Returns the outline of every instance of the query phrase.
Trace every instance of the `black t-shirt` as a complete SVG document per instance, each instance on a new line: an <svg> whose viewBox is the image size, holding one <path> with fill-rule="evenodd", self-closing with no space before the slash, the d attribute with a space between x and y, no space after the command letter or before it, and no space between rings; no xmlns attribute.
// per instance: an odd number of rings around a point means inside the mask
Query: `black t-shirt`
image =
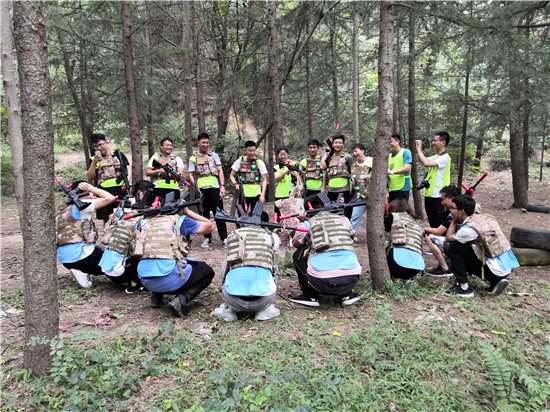
<svg viewBox="0 0 550 412"><path fill-rule="evenodd" d="M440 213L441 221L441 225L445 226L446 229L448 229L452 221L452 217L449 210L445 210L444 211Z"/></svg>

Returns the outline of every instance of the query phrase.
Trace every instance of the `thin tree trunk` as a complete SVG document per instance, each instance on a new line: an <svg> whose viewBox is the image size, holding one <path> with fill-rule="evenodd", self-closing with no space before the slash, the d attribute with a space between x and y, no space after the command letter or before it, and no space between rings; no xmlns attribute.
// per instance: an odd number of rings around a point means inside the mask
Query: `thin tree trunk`
<svg viewBox="0 0 550 412"><path fill-rule="evenodd" d="M334 26L330 31L330 36L331 58L332 80L333 97L334 109L334 117L335 125L340 124L339 111L339 98L338 87L337 68L336 64L337 58L337 51L335 45Z"/></svg>
<svg viewBox="0 0 550 412"><path fill-rule="evenodd" d="M198 19L197 1L193 0L190 2L192 15L191 20L191 31L194 53L194 62L195 80L196 94L197 116L199 132L200 133L206 132L205 117L204 90L203 89L202 72L200 54Z"/></svg>
<svg viewBox="0 0 550 412"><path fill-rule="evenodd" d="M308 135L309 140L313 139L313 117L312 113L311 90L311 80L310 57L310 52L309 41L305 49L305 60L306 82L306 99L307 113ZM306 26L306 32L309 32L309 2L307 3Z"/></svg>
<svg viewBox="0 0 550 412"><path fill-rule="evenodd" d="M220 25L219 34L216 29L216 18L222 19L219 7L218 2L212 2L212 6L213 10L211 22L212 26L212 30L215 34L217 38L216 44L216 48L218 68L217 83L217 96L216 109L217 113L216 117L217 125L217 134L219 139L226 134L228 123L228 108L226 108L226 103L224 86L226 66L227 40L227 31L224 25Z"/></svg>
<svg viewBox="0 0 550 412"><path fill-rule="evenodd" d="M403 139L405 138L404 117L404 111L403 88L402 74L401 63L401 44L400 31L398 26L396 29L396 38L397 42L396 47L397 47L396 54L396 73L397 95L397 118L399 126L395 128ZM405 142L402 143L405 145Z"/></svg>
<svg viewBox="0 0 550 412"><path fill-rule="evenodd" d="M352 74L353 102L352 106L353 126L353 136L354 142L359 143L359 67L359 43L358 37L359 27L359 14L356 9L353 14L353 29L352 40L353 44L352 53Z"/></svg>
<svg viewBox="0 0 550 412"><path fill-rule="evenodd" d="M192 97L191 74L190 52L191 36L191 22L189 2L185 1L182 2L183 12L183 38L182 40L183 56L184 88L184 101L185 123L185 143L187 158L191 157L193 152L192 126L191 122L192 112Z"/></svg>
<svg viewBox="0 0 550 412"><path fill-rule="evenodd" d="M20 225L22 224L23 204L24 200L23 169L23 154L21 122L19 109L19 105L12 50L12 37L10 17L10 1L0 2L0 32L1 66L5 98L6 109L8 120L8 130L10 138L10 142L12 158L12 167L14 179L14 188L17 200L18 214L20 218Z"/></svg>
<svg viewBox="0 0 550 412"><path fill-rule="evenodd" d="M547 126L547 118L545 117L542 133L541 155L540 165L539 176L539 182L542 182L543 174L544 159L545 145L545 138Z"/></svg>
<svg viewBox="0 0 550 412"><path fill-rule="evenodd" d="M154 105L153 74L153 67L151 55L151 40L150 29L149 29L151 14L144 0L139 0L137 3L143 20L145 21L144 28L142 35L145 52L145 68L147 76L146 99L146 105L147 109L146 118L147 143L148 155L149 158L153 156L155 152L154 145Z"/></svg>
<svg viewBox="0 0 550 412"><path fill-rule="evenodd" d="M49 73L47 46L47 38L42 11L42 3L38 1L16 1L14 5L14 34L17 53L22 114L24 205L22 220L25 296L25 328L24 367L32 369L35 374L42 374L51 366L50 341L58 335L59 320L58 301L54 196L54 133L52 119L51 84ZM36 195L36 188L40 188L40 196Z"/></svg>
<svg viewBox="0 0 550 412"><path fill-rule="evenodd" d="M462 126L461 149L458 174L458 187L461 187L463 176L466 147L467 130L468 122L469 96L470 65L469 67L469 63L466 72L464 91L464 103L463 122ZM469 56L469 50L468 53Z"/></svg>
<svg viewBox="0 0 550 412"><path fill-rule="evenodd" d="M376 159L385 159L387 155L387 146L392 133L393 89L393 26L394 22L393 1L380 1L380 29L378 63L379 96L378 101L378 117L373 156ZM390 280L390 275L387 263L384 247L385 234L383 222L378 213L368 213L367 218L367 240L370 268L373 284L376 289L382 288L385 282ZM369 192L369 206L371 210L383 210L385 201L387 174L387 164L381 160L373 163L373 172Z"/></svg>
<svg viewBox="0 0 550 412"><path fill-rule="evenodd" d="M125 0L121 2L122 37L123 41L124 70L125 74L128 115L132 153L132 185L143 178L143 162L139 120L137 96L133 67L134 61L133 56L131 36L131 17L130 2Z"/></svg>
<svg viewBox="0 0 550 412"><path fill-rule="evenodd" d="M418 168L416 160L416 137L415 86L415 26L414 11L411 10L409 17L409 45L408 68L408 124L409 146L412 156L411 179L413 187L418 183ZM420 191L413 188L412 190L415 214L418 219L422 220L424 217L422 201L422 197Z"/></svg>

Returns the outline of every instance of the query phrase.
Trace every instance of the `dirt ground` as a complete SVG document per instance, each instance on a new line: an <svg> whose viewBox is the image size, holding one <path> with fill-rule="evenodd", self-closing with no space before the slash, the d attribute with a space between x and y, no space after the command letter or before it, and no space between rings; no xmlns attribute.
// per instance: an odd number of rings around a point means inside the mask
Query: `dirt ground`
<svg viewBox="0 0 550 412"><path fill-rule="evenodd" d="M84 321L93 322L105 307L113 315L109 323L98 327L106 334L124 334L129 324L133 323L146 330L156 331L160 323L170 319L181 324L190 332L195 332L205 325L214 322L213 310L222 303L221 292L220 262L226 257L218 235L214 231L212 247L208 249L201 249L202 236L193 236L190 257L204 261L215 269L216 276L211 285L190 305L191 315L185 319L173 319L167 306L157 309L149 308L149 293L126 294L123 287L113 284L105 277L93 277L93 288L86 290L81 288L67 269L58 263L58 277L60 296L72 292L69 296L76 297L60 306L60 326L68 327L60 331L61 336L68 336L79 330L92 327L80 323ZM15 202L5 202L2 208L1 227L1 267L2 311L8 311L6 319L0 321L2 363L8 362L16 368L21 364L21 351L13 351L14 347L22 348L24 332L24 313L14 306L17 295L23 293L23 246ZM513 226L540 228L550 230L550 214L527 213L512 208L511 177L509 171L490 174L478 187L475 199L482 204L483 212L497 216L508 238ZM549 302L537 296L537 289L550 281L550 266L540 267L522 267L515 270L511 276L511 284L515 277L522 277L524 290L528 295L517 295L518 317L527 312L538 311L544 316L550 316ZM298 320L320 315L316 312L289 303L288 297L299 293L298 280L281 273L279 278L277 304L282 313L289 313ZM364 217L356 246L360 262L364 270L361 282L370 282L370 278L366 242L366 226ZM546 183L532 183L529 193L530 202L550 205L550 184L546 178ZM419 315L413 306L419 303L393 303L392 316L409 319ZM452 301L441 295L433 296L432 302L425 302L426 307L436 304L450 316L459 311ZM360 304L349 308L350 312L361 310L361 316L350 319L350 327L355 327L375 315L369 306ZM279 261L294 250L286 244L278 251ZM487 305L498 305L498 298L492 299L476 296L476 299L485 299ZM324 305L321 309L327 317L333 309L333 305ZM432 257L426 256L428 267L436 262ZM271 323L265 322L260 326L269 328ZM430 278L430 282L443 282L438 279ZM230 203L229 199L225 201L227 211ZM227 229L234 229L231 223ZM267 211L272 213L272 205ZM12 350L6 351L9 346Z"/></svg>

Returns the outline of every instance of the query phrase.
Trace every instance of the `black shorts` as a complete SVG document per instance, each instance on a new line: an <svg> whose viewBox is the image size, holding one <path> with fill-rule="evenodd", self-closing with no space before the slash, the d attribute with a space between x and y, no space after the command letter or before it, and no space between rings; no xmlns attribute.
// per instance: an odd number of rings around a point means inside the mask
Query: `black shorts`
<svg viewBox="0 0 550 412"><path fill-rule="evenodd" d="M99 220L107 220L119 203L114 202L101 208L96 210L96 218ZM122 190L120 186L116 186L118 187L114 187L104 188L100 187L100 189L104 190L115 196L119 196L118 197L121 202L127 192Z"/></svg>

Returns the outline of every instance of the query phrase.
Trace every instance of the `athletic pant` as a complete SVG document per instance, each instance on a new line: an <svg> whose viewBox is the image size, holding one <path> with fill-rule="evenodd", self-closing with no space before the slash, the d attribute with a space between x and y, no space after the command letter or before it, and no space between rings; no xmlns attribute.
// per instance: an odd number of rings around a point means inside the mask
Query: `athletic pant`
<svg viewBox="0 0 550 412"><path fill-rule="evenodd" d="M438 228L442 223L441 215L444 211L444 208L441 203L441 198L425 197L425 208L429 223L431 228Z"/></svg>
<svg viewBox="0 0 550 412"><path fill-rule="evenodd" d="M399 265L395 262L393 254L394 251L392 247L387 257L387 261L391 277L394 278L409 279L417 275L420 271L416 269L405 268Z"/></svg>
<svg viewBox="0 0 550 412"><path fill-rule="evenodd" d="M96 247L90 255L78 261L71 263L63 263L63 266L69 269L74 269L79 270L85 273L93 275L104 275L101 268L99 264L103 254L102 250Z"/></svg>
<svg viewBox="0 0 550 412"><path fill-rule="evenodd" d="M457 282L463 284L468 282L466 272L481 277L482 262L477 258L471 245L461 243L457 241L449 242L449 247L446 253L451 261L453 273L455 276ZM485 264L484 271L484 278L493 286L505 277L500 277L492 273L488 266Z"/></svg>
<svg viewBox="0 0 550 412"><path fill-rule="evenodd" d="M348 191L344 192L328 192L327 195L331 201L337 201L338 198L341 193L343 194L344 203L348 203L351 199L351 193ZM353 208L345 208L344 211L344 215L349 219L351 219Z"/></svg>
<svg viewBox="0 0 550 412"><path fill-rule="evenodd" d="M212 212L215 217L216 209L218 208L223 211L223 201L220 195L220 188L210 188L208 189L201 189L201 193L203 194L203 201L202 205L203 209L202 214L205 218L210 219L210 212ZM227 239L227 232L226 221L216 220L216 224L219 235L221 240ZM206 234L204 238L212 238L212 234Z"/></svg>

